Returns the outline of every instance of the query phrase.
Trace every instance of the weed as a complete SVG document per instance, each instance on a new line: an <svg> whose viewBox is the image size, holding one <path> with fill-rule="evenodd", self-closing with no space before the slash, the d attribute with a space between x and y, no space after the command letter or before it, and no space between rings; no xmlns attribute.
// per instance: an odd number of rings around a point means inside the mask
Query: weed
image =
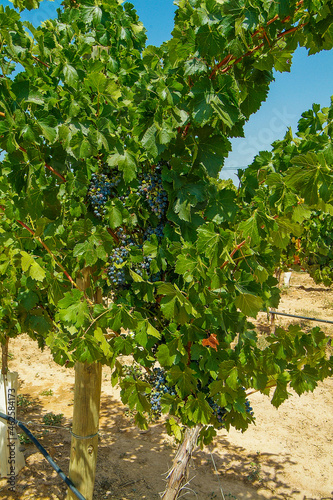
<svg viewBox="0 0 333 500"><path fill-rule="evenodd" d="M43 396L53 396L53 394L54 394L52 389L48 389L50 390L43 390L40 394Z"/></svg>
<svg viewBox="0 0 333 500"><path fill-rule="evenodd" d="M33 404L28 398L23 395L21 395L19 394L17 398L17 406L24 409Z"/></svg>
<svg viewBox="0 0 333 500"><path fill-rule="evenodd" d="M63 415L64 414L55 414L52 412L51 412L44 415L43 420L44 424L47 425L52 426L59 425L61 422Z"/></svg>
<svg viewBox="0 0 333 500"><path fill-rule="evenodd" d="M32 442L29 437L25 434L19 433L18 436L20 444L30 444Z"/></svg>
<svg viewBox="0 0 333 500"><path fill-rule="evenodd" d="M250 472L247 477L248 481L255 482L253 481L257 481L261 482L262 481L261 472L261 466L259 463L255 462L251 462L250 467Z"/></svg>

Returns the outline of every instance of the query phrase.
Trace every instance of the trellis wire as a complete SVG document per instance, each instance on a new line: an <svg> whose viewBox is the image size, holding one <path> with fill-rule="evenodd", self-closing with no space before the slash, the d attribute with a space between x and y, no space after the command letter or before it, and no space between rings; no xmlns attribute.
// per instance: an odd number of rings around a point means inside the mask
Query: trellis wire
<svg viewBox="0 0 333 500"><path fill-rule="evenodd" d="M278 315L290 317L312 321L321 322L326 323L333 324L333 321L316 318L307 317L303 316L295 315L292 314L275 311L270 310L269 313L273 315Z"/></svg>

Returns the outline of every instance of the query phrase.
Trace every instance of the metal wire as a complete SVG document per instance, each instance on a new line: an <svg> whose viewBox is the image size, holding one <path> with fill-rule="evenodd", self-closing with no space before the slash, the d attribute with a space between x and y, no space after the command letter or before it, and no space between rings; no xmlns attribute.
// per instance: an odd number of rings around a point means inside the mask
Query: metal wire
<svg viewBox="0 0 333 500"><path fill-rule="evenodd" d="M313 321L326 323L333 324L333 321L315 318L308 317L295 315L291 314L274 311L271 311L270 309L269 313L273 315L279 315L283 316L292 317L300 319L308 320Z"/></svg>

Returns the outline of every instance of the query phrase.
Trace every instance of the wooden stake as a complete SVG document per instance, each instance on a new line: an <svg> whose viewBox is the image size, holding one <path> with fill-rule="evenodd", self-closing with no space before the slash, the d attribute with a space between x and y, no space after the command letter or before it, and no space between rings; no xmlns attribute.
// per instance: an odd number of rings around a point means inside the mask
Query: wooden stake
<svg viewBox="0 0 333 500"><path fill-rule="evenodd" d="M100 403L102 372L102 367L101 363L85 363L77 362L75 366L75 377L74 400L72 431L69 474L71 480L86 500L92 500L96 473ZM82 273L82 278L77 280L77 284L84 290L88 288L90 284L90 269L86 268ZM101 291L97 291L94 298L95 302L102 303L102 298ZM77 500L75 494L68 489L67 500Z"/></svg>
<svg viewBox="0 0 333 500"><path fill-rule="evenodd" d="M101 386L101 363L96 363L90 364L77 362L75 368L75 382L74 403L72 433L70 461L69 476L76 487L87 500L93 500L93 494L96 471L98 440L99 418ZM68 489L67 500L75 500L76 496Z"/></svg>
<svg viewBox="0 0 333 500"><path fill-rule="evenodd" d="M182 488L187 481L189 461L196 446L201 427L200 425L194 426L196 427L186 429L184 439L179 447L167 479L167 486L162 496L162 500L176 500Z"/></svg>
<svg viewBox="0 0 333 500"><path fill-rule="evenodd" d="M9 338L7 335L5 338L5 343L1 345L2 355L2 363L1 372L3 376L7 375L8 369L8 354L9 342Z"/></svg>

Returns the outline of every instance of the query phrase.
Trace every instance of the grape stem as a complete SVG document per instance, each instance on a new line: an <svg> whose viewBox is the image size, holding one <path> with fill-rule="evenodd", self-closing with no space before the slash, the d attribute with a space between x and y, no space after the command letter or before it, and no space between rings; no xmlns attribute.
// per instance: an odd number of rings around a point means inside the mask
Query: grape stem
<svg viewBox="0 0 333 500"><path fill-rule="evenodd" d="M107 309L104 311L92 321L86 330L85 329L84 335L87 334L87 333L94 324L104 315L109 312L109 309ZM112 330L112 332L115 336L119 336L120 335L116 332Z"/></svg>
<svg viewBox="0 0 333 500"><path fill-rule="evenodd" d="M46 163L45 164L44 166L55 175L60 178L63 182L66 182L66 180L64 176L63 176L58 172L51 166ZM20 146L19 147L20 151L27 153L27 150L24 148Z"/></svg>
<svg viewBox="0 0 333 500"><path fill-rule="evenodd" d="M188 355L188 360L187 365L189 366L191 362L191 351L192 343L193 342L189 341L186 348Z"/></svg>
<svg viewBox="0 0 333 500"><path fill-rule="evenodd" d="M265 390L270 389L276 386L277 384L277 383L275 380L273 384L269 384L263 389ZM262 390L256 389L258 390L254 390L248 393L246 393L246 397L247 397L260 391Z"/></svg>
<svg viewBox="0 0 333 500"><path fill-rule="evenodd" d="M236 246L230 254L230 258L232 258L235 253L247 242L247 239L246 239L241 242L241 243ZM220 269L222 269L231 261L227 260L220 266Z"/></svg>
<svg viewBox="0 0 333 500"><path fill-rule="evenodd" d="M111 235L116 242L118 245L120 241L120 240L114 231L113 232L111 228L107 228L108 233Z"/></svg>
<svg viewBox="0 0 333 500"><path fill-rule="evenodd" d="M31 57L37 62L43 65L48 68L50 68L50 65L42 61L36 57L34 56Z"/></svg>
<svg viewBox="0 0 333 500"><path fill-rule="evenodd" d="M139 309L140 310L141 310L147 313L158 322L163 329L164 326L161 320L157 317L156 316L155 314L148 309L141 306Z"/></svg>
<svg viewBox="0 0 333 500"><path fill-rule="evenodd" d="M211 73L209 77L210 79L214 78L218 70L222 67L229 63L234 59L235 59L232 63L222 70L222 74L226 72L234 65L241 61L245 57L249 56L255 51L262 47L266 43L263 42L241 56L236 60L234 55L230 54L224 58L221 62L217 64ZM280 38L289 34L305 26L308 23L304 23L285 31L278 34L275 41L279 40ZM263 33L263 36L267 38L265 28L261 27L252 34L252 38L261 32ZM280 17L277 15L269 21L268 20L266 27L276 21ZM288 16L280 21L283 23L290 21L290 16ZM304 2L302 0L296 4L299 6ZM300 9L298 8L296 11Z"/></svg>

